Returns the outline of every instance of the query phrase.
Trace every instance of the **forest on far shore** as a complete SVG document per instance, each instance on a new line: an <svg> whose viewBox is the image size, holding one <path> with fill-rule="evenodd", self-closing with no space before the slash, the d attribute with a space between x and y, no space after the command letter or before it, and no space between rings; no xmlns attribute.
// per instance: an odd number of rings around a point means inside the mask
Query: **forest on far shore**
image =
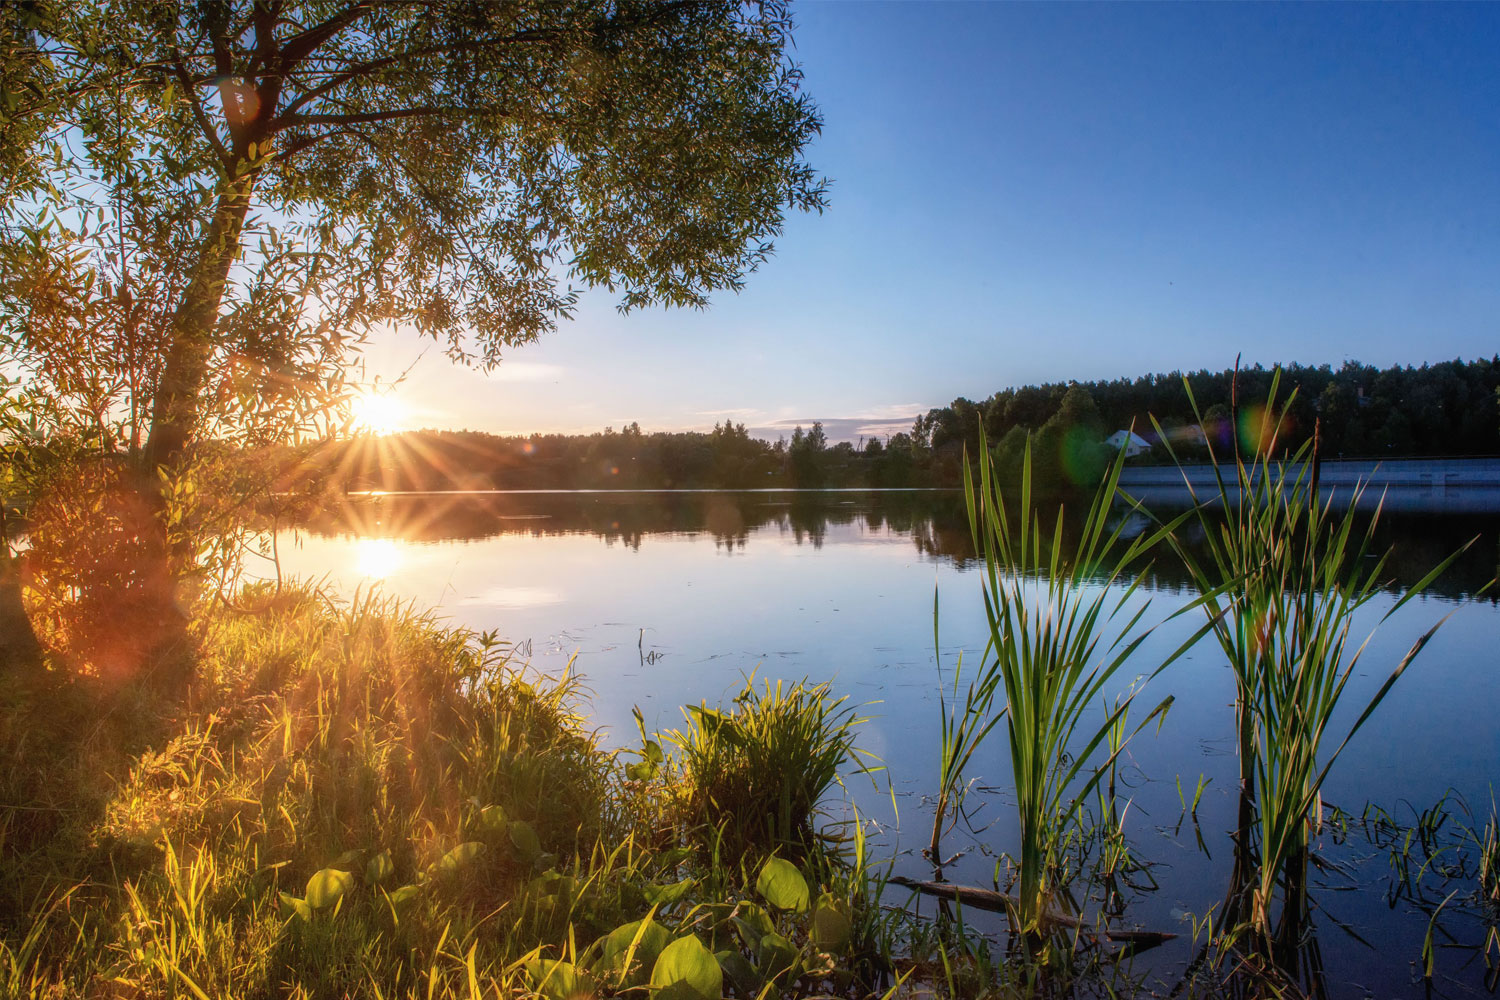
<svg viewBox="0 0 1500 1000"><path fill-rule="evenodd" d="M1195 461L1207 456L1193 408L1196 401L1206 439L1226 449L1232 441L1232 388L1237 399L1241 441L1252 433L1271 390L1274 370L1258 366L1239 370L1178 372L1107 381L1053 383L1000 390L981 402L962 398L918 417L910 432L832 444L819 423L774 442L752 437L743 425L726 422L707 432L645 432L636 424L586 435L499 436L475 431L420 431L315 444L298 449L299 478L349 490L921 487L958 485L965 448L977 450L982 429L1002 472L1017 470L1029 437L1038 476L1053 482L1086 486L1095 482L1112 452L1103 440L1116 430L1132 428L1154 445L1132 463L1170 462L1170 452L1153 429L1153 416L1180 457ZM1280 448L1296 448L1319 429L1319 453L1325 458L1500 455L1500 359L1483 359L1381 369L1351 361L1340 367L1291 365L1281 368L1276 410L1283 418Z"/></svg>

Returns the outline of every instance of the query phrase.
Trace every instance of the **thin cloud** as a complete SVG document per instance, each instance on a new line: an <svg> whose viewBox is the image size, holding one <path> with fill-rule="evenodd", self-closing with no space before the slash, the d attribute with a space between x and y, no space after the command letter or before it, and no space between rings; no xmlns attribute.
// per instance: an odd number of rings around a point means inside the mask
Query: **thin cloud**
<svg viewBox="0 0 1500 1000"><path fill-rule="evenodd" d="M896 433L910 431L916 417L927 412L928 407L917 404L892 404L874 407L860 416L813 416L777 419L751 429L756 435L773 440L791 435L797 426L809 431L815 423L821 423L829 442L849 441L856 442L861 439L886 438Z"/></svg>
<svg viewBox="0 0 1500 1000"><path fill-rule="evenodd" d="M486 374L486 378L491 381L510 382L537 382L558 381L565 373L566 369L559 365L543 363L512 361L503 361L492 371Z"/></svg>

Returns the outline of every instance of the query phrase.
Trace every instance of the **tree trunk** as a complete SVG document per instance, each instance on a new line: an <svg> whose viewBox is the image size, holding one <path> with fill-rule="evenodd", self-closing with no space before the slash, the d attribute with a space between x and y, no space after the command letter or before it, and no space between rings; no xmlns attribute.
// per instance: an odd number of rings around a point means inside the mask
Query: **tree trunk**
<svg viewBox="0 0 1500 1000"><path fill-rule="evenodd" d="M254 182L253 174L247 173L224 183L193 274L171 321L172 335L161 380L152 404L151 427L144 453L145 471L149 477L178 461L199 420L199 400L213 346L213 336L230 268L238 255Z"/></svg>
<svg viewBox="0 0 1500 1000"><path fill-rule="evenodd" d="M6 498L0 495L0 678L12 677L31 672L41 666L41 648L23 605L19 560L11 557L10 528L6 511Z"/></svg>
<svg viewBox="0 0 1500 1000"><path fill-rule="evenodd" d="M165 665L176 663L183 671L191 671L181 656L187 614L175 584L191 554L174 550L168 543L159 473L178 464L200 421L200 399L215 345L215 331L229 271L239 254L254 181L253 174L247 172L226 180L221 188L214 214L183 297L172 318L171 333L161 380L152 403L151 426L144 451L139 487L140 494L155 513L154 521L160 544L156 549L160 563L144 570L163 582L161 606L153 615L155 622L142 623L157 630L150 644L157 669L178 670Z"/></svg>
<svg viewBox="0 0 1500 1000"><path fill-rule="evenodd" d="M10 559L4 552L0 552L0 678L14 678L35 672L41 666L41 649L33 629L23 607L19 568L19 561Z"/></svg>

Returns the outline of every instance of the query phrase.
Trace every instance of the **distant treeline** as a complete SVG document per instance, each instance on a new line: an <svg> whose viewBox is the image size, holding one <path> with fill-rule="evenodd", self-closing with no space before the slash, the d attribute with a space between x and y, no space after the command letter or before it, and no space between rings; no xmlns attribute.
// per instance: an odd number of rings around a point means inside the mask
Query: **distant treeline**
<svg viewBox="0 0 1500 1000"><path fill-rule="evenodd" d="M1037 474L1045 480L1086 485L1096 480L1112 452L1103 442L1113 431L1132 428L1154 446L1134 462L1167 461L1167 448L1153 430L1153 414L1181 456L1204 458L1207 440L1227 449L1236 434L1249 446L1263 425L1259 416L1270 389L1274 371L1258 366L1239 370L1199 371L1185 376L1204 418L1200 429L1180 372L1109 381L1055 383L1001 390L982 402L961 398L917 418L911 432L830 445L820 423L775 442L750 437L744 426L725 422L709 432L643 432L638 425L586 435L499 436L477 432L427 431L320 444L302 453L304 472L346 489L417 490L474 489L796 488L950 486L960 482L963 450L978 448L982 426L1002 470L1016 470L1029 437ZM1290 365L1282 369L1277 411L1283 415L1280 447L1297 448L1319 427L1319 453L1330 458L1500 454L1500 355L1495 358L1383 369L1348 361L1342 367ZM1239 428L1231 420L1232 391L1238 401Z"/></svg>

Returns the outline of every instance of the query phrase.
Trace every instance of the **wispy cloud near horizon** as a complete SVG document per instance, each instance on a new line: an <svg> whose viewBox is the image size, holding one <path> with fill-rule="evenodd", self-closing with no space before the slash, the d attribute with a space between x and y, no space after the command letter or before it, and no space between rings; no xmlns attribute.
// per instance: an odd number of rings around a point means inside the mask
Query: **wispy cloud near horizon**
<svg viewBox="0 0 1500 1000"><path fill-rule="evenodd" d="M798 426L809 431L815 423L821 423L830 442L849 441L853 442L874 437L886 438L896 433L909 431L917 416L926 413L930 407L915 402L872 407L861 414L848 416L830 415L781 416L758 420L743 420L752 435L774 441L781 436L790 437Z"/></svg>
<svg viewBox="0 0 1500 1000"><path fill-rule="evenodd" d="M558 381L566 375L567 371L563 366L554 364L518 361L503 361L485 376L489 381L504 382L539 382Z"/></svg>

